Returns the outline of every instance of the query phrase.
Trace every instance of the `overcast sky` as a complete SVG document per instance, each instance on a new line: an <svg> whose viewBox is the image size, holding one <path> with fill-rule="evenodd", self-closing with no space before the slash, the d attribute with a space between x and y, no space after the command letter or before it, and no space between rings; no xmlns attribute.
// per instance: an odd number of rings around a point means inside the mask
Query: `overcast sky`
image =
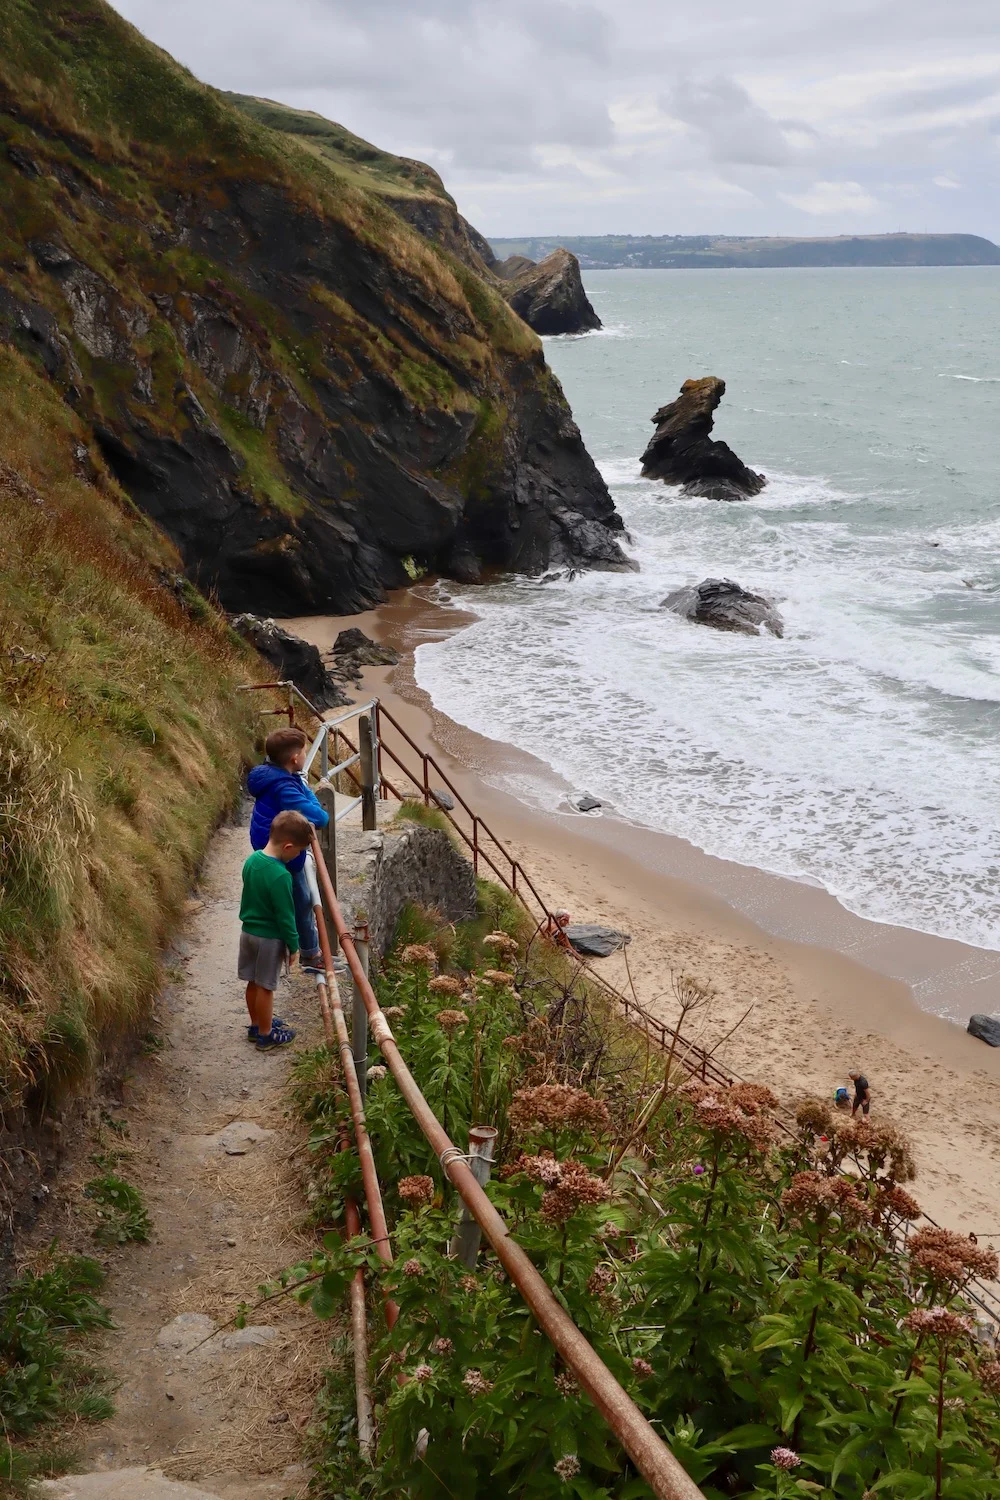
<svg viewBox="0 0 1000 1500"><path fill-rule="evenodd" d="M996 0L709 0L683 6L658 0L115 0L119 11L209 83L318 111L385 148L433 163L471 221L489 235L719 232L815 234L905 229L970 231L1000 240L1000 30Z"/></svg>

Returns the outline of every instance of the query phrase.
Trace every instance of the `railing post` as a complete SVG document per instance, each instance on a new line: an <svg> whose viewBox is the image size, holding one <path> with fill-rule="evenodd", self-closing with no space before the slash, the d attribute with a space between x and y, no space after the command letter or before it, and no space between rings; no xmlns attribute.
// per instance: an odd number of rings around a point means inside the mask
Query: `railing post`
<svg viewBox="0 0 1000 1500"><path fill-rule="evenodd" d="M479 862L478 857L479 853L478 844L478 826L479 820L477 815L473 815L473 864L474 874L478 875Z"/></svg>
<svg viewBox="0 0 1000 1500"><path fill-rule="evenodd" d="M294 701L292 685L290 682L287 686L287 714L289 722L289 727L294 726Z"/></svg>
<svg viewBox="0 0 1000 1500"><path fill-rule="evenodd" d="M428 763L428 757L425 752L422 757L423 785L422 789L425 806L430 804L429 770Z"/></svg>
<svg viewBox="0 0 1000 1500"><path fill-rule="evenodd" d="M377 800L383 796L381 776L381 747L379 717L379 704L377 698L374 703L371 718L371 727L373 758L373 778L374 794Z"/></svg>
<svg viewBox="0 0 1000 1500"><path fill-rule="evenodd" d="M469 1132L469 1167L478 1184L483 1188L490 1177L497 1134L497 1128L486 1126L472 1126ZM470 1270L474 1268L481 1240L481 1229L467 1205L463 1203L462 1214L459 1225L450 1245L450 1254Z"/></svg>
<svg viewBox="0 0 1000 1500"><path fill-rule="evenodd" d="M360 715L359 720L359 746L360 756L362 811L362 826L364 830L374 830L376 826L375 781L375 763L372 721L370 715Z"/></svg>
<svg viewBox="0 0 1000 1500"><path fill-rule="evenodd" d="M352 1053L360 1091L363 1101L366 1096L368 1047L368 1014L363 994L357 983L352 976L353 988L352 1027ZM354 944L365 978L369 977L369 928L366 922L356 922L354 929Z"/></svg>
<svg viewBox="0 0 1000 1500"><path fill-rule="evenodd" d="M316 789L316 796L329 815L327 827L318 831L319 842L329 871L335 894L338 886L336 834L336 795L332 786L328 783L319 785Z"/></svg>
<svg viewBox="0 0 1000 1500"><path fill-rule="evenodd" d="M322 732L322 738L320 748L320 763L321 775L324 779L328 774L330 765L329 746L329 731L325 729Z"/></svg>

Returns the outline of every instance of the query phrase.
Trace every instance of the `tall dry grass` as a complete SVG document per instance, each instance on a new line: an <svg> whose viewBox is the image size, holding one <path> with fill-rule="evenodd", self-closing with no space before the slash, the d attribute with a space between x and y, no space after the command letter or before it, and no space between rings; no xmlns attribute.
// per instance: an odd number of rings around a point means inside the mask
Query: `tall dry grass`
<svg viewBox="0 0 1000 1500"><path fill-rule="evenodd" d="M138 1024L158 984L160 950L176 920L212 829L237 794L239 767L251 750L256 707L234 689L257 672L255 660L208 604L172 587L178 561L163 538L136 514L87 447L71 410L20 355L0 347L0 1109L22 1099L27 1091L49 1092L88 1073L109 1037Z"/></svg>

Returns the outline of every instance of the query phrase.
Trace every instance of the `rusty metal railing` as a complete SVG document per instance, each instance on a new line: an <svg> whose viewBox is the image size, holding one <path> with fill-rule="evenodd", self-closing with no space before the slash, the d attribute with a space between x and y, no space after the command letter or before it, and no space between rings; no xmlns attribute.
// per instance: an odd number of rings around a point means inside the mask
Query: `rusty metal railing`
<svg viewBox="0 0 1000 1500"><path fill-rule="evenodd" d="M464 1152L455 1146L429 1106L406 1063L371 986L338 902L317 838L312 845L323 903L346 959L356 989L363 998L374 1038L404 1099L438 1159L442 1171L455 1188L534 1317L659 1500L705 1500L701 1492L563 1308L525 1251L517 1243L471 1170ZM324 952L325 976L345 1080L353 1071L353 1063L337 992L337 983L327 942ZM356 1077L351 1097L351 1112L360 1156L364 1144L370 1149ZM381 1211L381 1196L377 1197L377 1212ZM392 1257L386 1233L386 1253Z"/></svg>

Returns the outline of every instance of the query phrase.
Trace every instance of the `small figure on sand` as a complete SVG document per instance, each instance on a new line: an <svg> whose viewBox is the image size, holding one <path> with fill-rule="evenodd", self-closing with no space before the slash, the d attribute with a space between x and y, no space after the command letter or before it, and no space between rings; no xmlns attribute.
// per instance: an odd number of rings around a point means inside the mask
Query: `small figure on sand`
<svg viewBox="0 0 1000 1500"><path fill-rule="evenodd" d="M871 1098L870 1087L867 1079L861 1071L856 1069L851 1071L848 1075L854 1086L855 1094L851 1112L853 1117L860 1109L866 1117L870 1110Z"/></svg>

